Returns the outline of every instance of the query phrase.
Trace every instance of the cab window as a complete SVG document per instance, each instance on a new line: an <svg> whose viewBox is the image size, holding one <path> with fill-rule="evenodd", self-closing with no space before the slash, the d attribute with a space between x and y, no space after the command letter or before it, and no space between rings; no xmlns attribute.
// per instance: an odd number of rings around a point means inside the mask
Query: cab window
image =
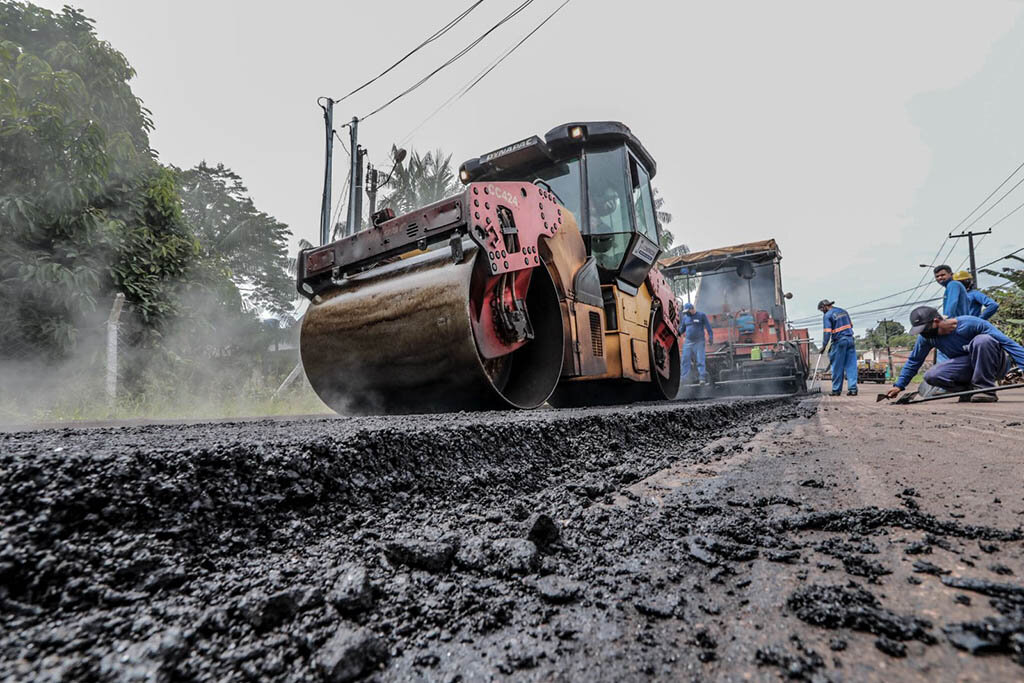
<svg viewBox="0 0 1024 683"><path fill-rule="evenodd" d="M659 243L649 176L646 169L630 154L630 174L633 208L637 232L641 232L657 245Z"/></svg>
<svg viewBox="0 0 1024 683"><path fill-rule="evenodd" d="M561 204L572 213L579 224L582 219L580 211L582 194L580 172L580 159L572 159L566 162L550 168L546 168L536 173L533 179L542 181L554 193Z"/></svg>
<svg viewBox="0 0 1024 683"><path fill-rule="evenodd" d="M585 239L600 269L612 273L617 272L625 256L632 235L631 204L626 171L626 154L623 146L603 151L587 151L586 156L588 199L588 228Z"/></svg>
<svg viewBox="0 0 1024 683"><path fill-rule="evenodd" d="M589 233L594 234L602 234L632 232L632 228L629 215L629 206L624 167L625 150L621 147L603 151L587 152L588 201L589 213Z"/></svg>

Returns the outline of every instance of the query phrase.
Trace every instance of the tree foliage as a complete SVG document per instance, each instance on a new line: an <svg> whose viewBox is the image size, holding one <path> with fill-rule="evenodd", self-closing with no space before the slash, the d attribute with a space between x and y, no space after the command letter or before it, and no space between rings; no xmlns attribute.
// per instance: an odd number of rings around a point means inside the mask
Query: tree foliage
<svg viewBox="0 0 1024 683"><path fill-rule="evenodd" d="M0 354L67 354L73 347L81 329L101 321L114 294L121 291L136 306L144 323L153 324L173 312L170 289L195 255L196 245L182 217L173 175L156 162L147 138L153 122L127 82L135 75L123 55L96 37L91 20L67 6L59 14L23 2L0 3L0 300Z"/></svg>
<svg viewBox="0 0 1024 683"><path fill-rule="evenodd" d="M1002 330L1008 336L1024 345L1024 269L1004 268L1000 271L987 269L982 272L1007 280L1008 284L987 289L986 293L999 303L1000 308L990 321Z"/></svg>
<svg viewBox="0 0 1024 683"><path fill-rule="evenodd" d="M886 348L887 343L890 348L912 346L916 340L916 336L907 334L904 325L897 321L889 320L880 321L877 327L866 331L863 338L857 340L857 348L868 349Z"/></svg>
<svg viewBox="0 0 1024 683"><path fill-rule="evenodd" d="M458 193L462 188L451 166L451 156L438 149L422 155L412 149L405 160L395 165L388 192L381 203L381 207L390 207L399 215ZM392 157L397 149L393 146Z"/></svg>
<svg viewBox="0 0 1024 683"><path fill-rule="evenodd" d="M288 275L289 261L286 246L291 233L287 226L268 214L257 209L239 175L223 165L209 166L204 162L193 168L179 173L184 216L196 236L206 266L222 274L221 278L234 284L247 307L253 307L280 314L290 311L296 295L292 278Z"/></svg>

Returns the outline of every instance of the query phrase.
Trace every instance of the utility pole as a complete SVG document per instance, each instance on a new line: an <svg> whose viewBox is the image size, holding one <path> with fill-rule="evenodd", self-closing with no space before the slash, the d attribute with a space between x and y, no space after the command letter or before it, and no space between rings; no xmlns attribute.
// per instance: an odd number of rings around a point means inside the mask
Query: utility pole
<svg viewBox="0 0 1024 683"><path fill-rule="evenodd" d="M885 342L887 353L889 376L893 378L894 374L892 359L891 350L889 340L888 327L887 322L893 322L886 319L884 319L879 322L883 327L885 338Z"/></svg>
<svg viewBox="0 0 1024 683"><path fill-rule="evenodd" d="M978 277L976 265L974 243L974 236L979 235L986 235L991 233L991 229L984 232L975 232L971 231L955 235L951 233L949 235L950 238L959 238L968 237L970 269L974 286L978 288Z"/></svg>
<svg viewBox="0 0 1024 683"><path fill-rule="evenodd" d="M372 165L368 163L366 172L368 185L366 190L369 200L369 215L372 221L373 217L376 212L376 200L378 188L379 176L379 172Z"/></svg>
<svg viewBox="0 0 1024 683"><path fill-rule="evenodd" d="M333 109L334 101L329 98L322 98L326 101L326 105L321 105L324 112L324 117L326 133L326 153L324 187L322 202L320 240L320 244L324 245L329 241L331 232L330 220L331 216L331 191L334 129L333 125Z"/></svg>
<svg viewBox="0 0 1024 683"><path fill-rule="evenodd" d="M358 143L358 118L354 116L349 124L351 157L349 199L348 205L346 235L354 234L358 229L357 225L360 217L359 208L361 201L361 177L361 155Z"/></svg>
<svg viewBox="0 0 1024 683"><path fill-rule="evenodd" d="M355 234L361 230L361 224L363 200L364 182L364 159L367 154L367 150L359 145L358 150L354 156L357 163L357 174L355 180L354 192L356 197L354 213L355 213L355 222L349 227L349 234Z"/></svg>

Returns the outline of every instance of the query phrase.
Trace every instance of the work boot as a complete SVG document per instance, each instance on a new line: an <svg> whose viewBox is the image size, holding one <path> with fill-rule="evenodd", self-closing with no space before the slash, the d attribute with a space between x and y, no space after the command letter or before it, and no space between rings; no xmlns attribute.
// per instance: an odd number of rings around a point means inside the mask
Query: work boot
<svg viewBox="0 0 1024 683"><path fill-rule="evenodd" d="M841 396L841 391L833 391L829 394L832 396Z"/></svg>
<svg viewBox="0 0 1024 683"><path fill-rule="evenodd" d="M998 397L996 393L992 392L990 393L982 393L971 395L969 398L972 403L993 403L998 401ZM991 387L986 387L974 386L973 389L978 389L989 388Z"/></svg>
<svg viewBox="0 0 1024 683"><path fill-rule="evenodd" d="M858 391L857 389L853 389L853 390L848 391L848 396L856 396L858 395Z"/></svg>

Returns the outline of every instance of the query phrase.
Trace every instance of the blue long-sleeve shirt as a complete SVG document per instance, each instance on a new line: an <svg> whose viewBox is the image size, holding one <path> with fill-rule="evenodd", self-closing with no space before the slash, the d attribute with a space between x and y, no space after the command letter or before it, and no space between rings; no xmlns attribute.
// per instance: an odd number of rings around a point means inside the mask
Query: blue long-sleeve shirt
<svg viewBox="0 0 1024 683"><path fill-rule="evenodd" d="M964 286L959 282L955 280L950 280L944 285L945 289L943 297L943 315L948 318L957 318L964 315L970 315L970 310L967 292Z"/></svg>
<svg viewBox="0 0 1024 683"><path fill-rule="evenodd" d="M684 335L685 340L689 342L703 342L705 330L707 333L707 343L713 343L713 330L709 320L705 314L701 312L696 311L693 313L684 313L681 318L679 332Z"/></svg>
<svg viewBox="0 0 1024 683"><path fill-rule="evenodd" d="M968 355L967 345L976 335L987 334L997 341L1006 352L1012 357L1019 367L1024 368L1024 347L1010 339L991 323L978 317L966 315L957 318L957 326L953 333L928 338L919 335L909 358L894 386L904 389L920 368L930 351L935 348L950 359Z"/></svg>
<svg viewBox="0 0 1024 683"><path fill-rule="evenodd" d="M851 319L848 313L843 309L833 306L823 315L823 336L822 349L826 348L832 338L837 338L845 336L852 337L854 336Z"/></svg>
<svg viewBox="0 0 1024 683"><path fill-rule="evenodd" d="M967 292L967 296L969 304L969 315L982 318L984 320L989 320L997 311L1000 304L978 289L973 289Z"/></svg>

